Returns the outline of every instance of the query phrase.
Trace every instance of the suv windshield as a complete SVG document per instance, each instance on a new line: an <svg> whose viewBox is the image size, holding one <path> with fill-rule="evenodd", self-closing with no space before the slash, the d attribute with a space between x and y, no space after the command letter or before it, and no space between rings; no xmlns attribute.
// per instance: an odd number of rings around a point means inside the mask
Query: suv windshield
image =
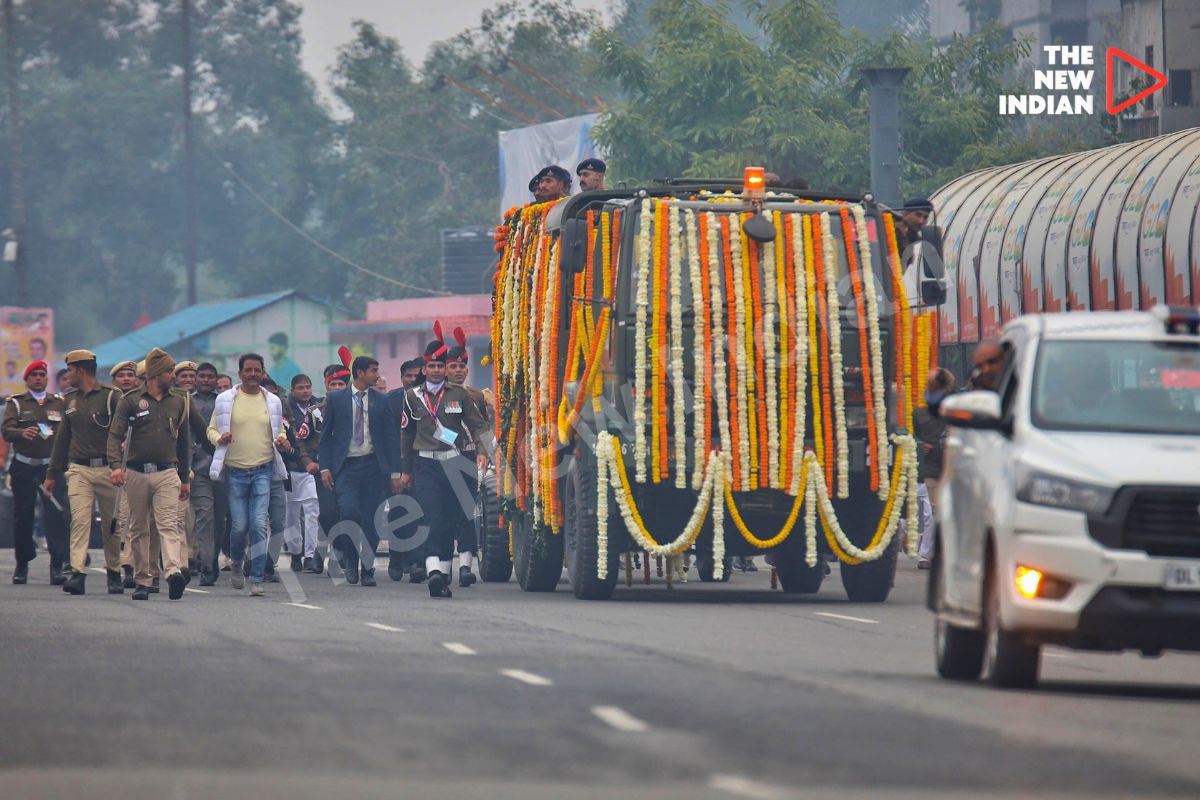
<svg viewBox="0 0 1200 800"><path fill-rule="evenodd" d="M1195 344L1154 341L1047 341L1041 346L1033 390L1032 413L1034 425L1048 429L1200 435L1200 347Z"/></svg>

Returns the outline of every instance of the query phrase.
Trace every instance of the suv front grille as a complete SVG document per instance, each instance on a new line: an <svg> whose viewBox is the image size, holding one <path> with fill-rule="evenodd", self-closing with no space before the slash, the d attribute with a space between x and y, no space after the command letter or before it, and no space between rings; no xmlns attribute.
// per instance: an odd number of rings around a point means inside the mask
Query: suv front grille
<svg viewBox="0 0 1200 800"><path fill-rule="evenodd" d="M1144 551L1151 556L1193 558L1200 558L1200 488L1158 487L1125 487L1117 495L1111 509L1105 517L1088 519L1091 536L1109 547Z"/></svg>

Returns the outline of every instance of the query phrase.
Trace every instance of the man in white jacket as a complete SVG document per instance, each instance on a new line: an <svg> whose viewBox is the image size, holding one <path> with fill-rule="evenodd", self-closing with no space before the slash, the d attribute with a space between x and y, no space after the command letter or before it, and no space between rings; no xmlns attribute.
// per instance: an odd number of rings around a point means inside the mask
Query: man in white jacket
<svg viewBox="0 0 1200 800"><path fill-rule="evenodd" d="M276 447L286 443L281 400L260 386L265 372L263 356L249 352L239 359L240 384L219 395L207 432L210 441L216 448L210 473L213 480L225 480L227 484L231 525L230 550L233 566L230 574L232 587L240 590L244 585L242 565L248 548L250 560L251 596L262 596L264 575L268 549L267 526L268 506L273 478L281 481L287 472Z"/></svg>

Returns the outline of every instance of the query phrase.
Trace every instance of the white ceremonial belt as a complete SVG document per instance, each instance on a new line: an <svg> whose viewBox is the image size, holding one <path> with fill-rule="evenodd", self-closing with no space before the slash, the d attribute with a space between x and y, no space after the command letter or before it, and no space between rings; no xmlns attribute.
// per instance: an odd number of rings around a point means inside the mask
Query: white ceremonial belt
<svg viewBox="0 0 1200 800"><path fill-rule="evenodd" d="M48 465L52 459L48 458L32 458L19 454L14 454L13 459L27 465L36 467Z"/></svg>
<svg viewBox="0 0 1200 800"><path fill-rule="evenodd" d="M416 454L423 458L431 459L441 461L448 461L460 455L457 450L436 451L432 450L419 450Z"/></svg>

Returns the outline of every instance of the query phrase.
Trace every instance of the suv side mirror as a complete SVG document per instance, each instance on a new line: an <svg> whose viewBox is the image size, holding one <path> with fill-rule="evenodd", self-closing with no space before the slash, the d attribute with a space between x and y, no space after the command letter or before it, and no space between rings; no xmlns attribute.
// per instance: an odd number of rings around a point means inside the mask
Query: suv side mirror
<svg viewBox="0 0 1200 800"><path fill-rule="evenodd" d="M951 395L942 400L937 415L949 425L964 428L987 430L1006 431L1008 426L1003 417L1000 395L995 392L984 390L974 390Z"/></svg>

